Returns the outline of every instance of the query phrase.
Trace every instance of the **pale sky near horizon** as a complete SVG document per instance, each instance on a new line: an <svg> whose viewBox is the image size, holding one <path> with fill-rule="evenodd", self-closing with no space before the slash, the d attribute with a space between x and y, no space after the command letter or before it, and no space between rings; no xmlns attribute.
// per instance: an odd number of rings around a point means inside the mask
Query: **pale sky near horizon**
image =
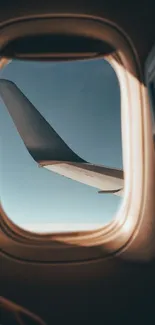
<svg viewBox="0 0 155 325"><path fill-rule="evenodd" d="M1 78L13 80L62 138L76 153L89 162L122 169L120 93L118 80L114 71L110 64L102 59L97 60L57 63L50 63L14 61L9 64L0 75ZM103 225L112 219L121 201L120 197L110 194L98 194L98 190L65 178L42 168L38 167L27 151L2 101L0 101L0 133L1 137L0 150L0 195L2 204L9 218L20 226L24 225L28 229L39 231L54 231L53 225L61 230L67 229L67 223L70 228L90 228L92 224Z"/></svg>

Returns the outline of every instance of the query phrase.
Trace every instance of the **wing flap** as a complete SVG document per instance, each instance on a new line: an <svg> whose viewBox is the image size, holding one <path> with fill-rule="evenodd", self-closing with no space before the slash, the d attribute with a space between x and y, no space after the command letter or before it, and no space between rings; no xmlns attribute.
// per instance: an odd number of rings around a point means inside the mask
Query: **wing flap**
<svg viewBox="0 0 155 325"><path fill-rule="evenodd" d="M40 166L41 166L53 172L61 175L84 184L94 187L98 189L104 193L111 193L119 195L117 192L120 192L120 195L122 190L124 186L124 180L123 171L118 169L108 168L104 166L100 166L92 164L86 163L78 163L62 162L56 161L58 162L51 162L51 164L48 160L48 162L40 162Z"/></svg>

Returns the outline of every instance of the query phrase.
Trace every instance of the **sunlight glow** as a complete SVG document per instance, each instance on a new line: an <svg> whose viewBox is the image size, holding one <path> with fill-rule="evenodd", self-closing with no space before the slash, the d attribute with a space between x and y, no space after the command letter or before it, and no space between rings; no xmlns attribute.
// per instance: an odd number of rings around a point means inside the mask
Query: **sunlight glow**
<svg viewBox="0 0 155 325"><path fill-rule="evenodd" d="M66 232L85 231L97 230L98 229L104 226L103 225L103 224L79 223L56 223L37 223L35 224L21 224L21 228L28 231L40 233L46 233L53 232L51 233Z"/></svg>

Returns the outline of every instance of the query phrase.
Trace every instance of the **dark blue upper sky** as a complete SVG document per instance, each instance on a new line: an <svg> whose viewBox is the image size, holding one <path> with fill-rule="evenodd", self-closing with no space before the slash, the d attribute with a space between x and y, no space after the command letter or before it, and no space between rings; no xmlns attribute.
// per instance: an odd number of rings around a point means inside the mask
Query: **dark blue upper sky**
<svg viewBox="0 0 155 325"><path fill-rule="evenodd" d="M13 61L1 72L1 77L14 81L63 139L78 155L90 162L112 167L122 168L121 128L120 105L120 95L119 84L115 72L108 62L102 59L98 60L57 63L53 63ZM97 189L89 187L57 175L37 166L27 151L4 105L1 100L0 105L0 131L1 135L0 170L0 193L3 206L9 217L19 225L30 224L35 231L35 224L62 223L104 224L112 219L120 202L120 198L111 194L98 194Z"/></svg>

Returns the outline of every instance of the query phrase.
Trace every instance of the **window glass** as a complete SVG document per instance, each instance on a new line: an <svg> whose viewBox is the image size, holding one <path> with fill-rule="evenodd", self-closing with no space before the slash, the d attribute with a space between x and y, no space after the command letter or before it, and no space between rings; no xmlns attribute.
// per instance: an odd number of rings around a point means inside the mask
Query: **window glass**
<svg viewBox="0 0 155 325"><path fill-rule="evenodd" d="M0 102L0 120L1 146L0 165L1 169L0 196L3 207L8 217L16 224L25 229L37 232L47 232L94 229L112 220L120 204L122 196L110 193L99 193L107 185L101 175L106 171L101 167L107 167L117 169L112 172L108 170L109 175L113 177L114 189L119 189L123 188L122 157L121 129L120 91L119 84L115 71L107 61L102 59L66 62L34 62L13 60L1 71ZM10 105L13 115L17 108L22 111L23 107L19 107L19 99L14 100L8 92L11 87L4 83L4 79L13 82L18 88L24 94L72 151L86 162L74 169L73 174L77 173L77 178L82 176L82 181L86 178L85 184L69 178L61 171L62 161L59 170L62 174L46 168L39 168L37 163L27 149L8 110L7 105ZM19 123L23 132L29 132L29 122L23 119L25 114ZM91 183L94 178L95 186L87 185L88 177ZM60 152L52 160L60 160L56 157L61 156ZM31 132L28 140L33 143ZM33 121L35 131L37 123ZM87 162L92 164L87 167ZM97 183L95 177L99 177ZM81 172L79 176L79 167ZM55 163L54 167L58 168ZM103 184L102 189L101 180ZM40 133L42 128L41 124Z"/></svg>

